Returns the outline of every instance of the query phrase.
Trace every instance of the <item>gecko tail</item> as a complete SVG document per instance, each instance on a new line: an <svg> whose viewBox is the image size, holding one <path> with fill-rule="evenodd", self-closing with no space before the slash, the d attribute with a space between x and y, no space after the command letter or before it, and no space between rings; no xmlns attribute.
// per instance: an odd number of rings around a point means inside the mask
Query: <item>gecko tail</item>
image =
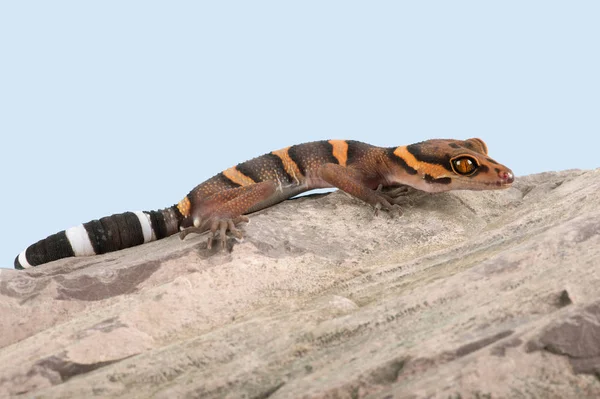
<svg viewBox="0 0 600 399"><path fill-rule="evenodd" d="M169 236L178 232L180 224L184 217L175 204L171 207L156 211L140 211L115 214L72 227L49 236L31 245L16 257L14 263L15 269L25 269L44 264L59 259L76 256L91 256L115 251L139 245Z"/></svg>

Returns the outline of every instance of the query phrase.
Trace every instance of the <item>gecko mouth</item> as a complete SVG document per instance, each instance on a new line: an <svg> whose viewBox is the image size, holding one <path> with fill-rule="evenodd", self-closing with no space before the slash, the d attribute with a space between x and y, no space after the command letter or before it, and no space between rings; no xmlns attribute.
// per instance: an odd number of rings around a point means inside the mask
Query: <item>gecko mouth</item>
<svg viewBox="0 0 600 399"><path fill-rule="evenodd" d="M470 187L475 187L479 186L486 189L502 189L511 187L511 186L514 181L514 174L510 171L498 171L498 175L496 179L484 180L483 179L479 181L475 180L463 180L460 182Z"/></svg>
<svg viewBox="0 0 600 399"><path fill-rule="evenodd" d="M509 182L501 180L494 180L496 181L491 181L481 182L484 184L488 186L507 187L511 186L512 185L512 181Z"/></svg>
<svg viewBox="0 0 600 399"><path fill-rule="evenodd" d="M496 187L501 189L504 188L508 188L512 186L512 181L510 182L504 181L498 180L500 181L490 182L489 182L484 183L488 186Z"/></svg>
<svg viewBox="0 0 600 399"><path fill-rule="evenodd" d="M456 184L468 189L474 190L481 189L479 190L499 189L503 189L511 187L513 182L511 181L500 180L486 181L468 181L462 180Z"/></svg>

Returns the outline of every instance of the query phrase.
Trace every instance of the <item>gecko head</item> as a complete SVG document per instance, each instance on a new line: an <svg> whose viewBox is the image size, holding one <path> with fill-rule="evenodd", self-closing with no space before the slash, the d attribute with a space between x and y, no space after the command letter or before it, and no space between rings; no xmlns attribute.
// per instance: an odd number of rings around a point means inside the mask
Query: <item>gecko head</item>
<svg viewBox="0 0 600 399"><path fill-rule="evenodd" d="M478 137L465 140L437 139L425 141L403 147L397 147L394 151L394 155L402 159L406 173L403 178L406 184L427 192L440 192L454 190L481 190L502 189L510 187L514 180L513 172L507 167L497 162L488 156L487 145Z"/></svg>

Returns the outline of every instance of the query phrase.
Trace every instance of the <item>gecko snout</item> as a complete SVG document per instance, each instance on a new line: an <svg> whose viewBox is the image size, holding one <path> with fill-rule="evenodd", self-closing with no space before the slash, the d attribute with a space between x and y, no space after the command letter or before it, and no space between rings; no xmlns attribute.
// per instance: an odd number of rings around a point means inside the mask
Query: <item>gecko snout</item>
<svg viewBox="0 0 600 399"><path fill-rule="evenodd" d="M512 171L501 171L499 172L498 173L499 177L503 182L505 184L509 184L513 183L514 179L514 173L513 175Z"/></svg>

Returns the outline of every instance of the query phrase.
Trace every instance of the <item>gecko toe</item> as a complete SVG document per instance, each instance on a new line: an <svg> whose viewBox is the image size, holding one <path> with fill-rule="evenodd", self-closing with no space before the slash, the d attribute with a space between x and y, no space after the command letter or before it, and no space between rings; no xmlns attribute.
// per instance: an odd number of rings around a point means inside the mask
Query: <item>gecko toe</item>
<svg viewBox="0 0 600 399"><path fill-rule="evenodd" d="M185 228L181 232L180 230L179 236L181 240L184 240L186 236L190 234L191 233L201 234L207 230L199 228L193 226Z"/></svg>
<svg viewBox="0 0 600 399"><path fill-rule="evenodd" d="M230 220L226 223L228 223L228 229L231 234L238 239L242 239L243 237L241 231L236 228L234 221Z"/></svg>
<svg viewBox="0 0 600 399"><path fill-rule="evenodd" d="M241 223L246 223L250 220L245 216L241 215L233 218L227 217L215 217L208 219L199 227L190 227L186 228L180 232L180 238L182 239L190 233L195 233L200 234L208 232L207 245L208 250L212 249L214 240L218 240L220 250L223 250L227 248L228 233L232 236L238 239L243 239L243 232L236 227Z"/></svg>
<svg viewBox="0 0 600 399"><path fill-rule="evenodd" d="M381 209L387 210L392 217L396 216L400 216L403 214L403 210L401 206L397 204L393 201L388 201L385 197L381 197L374 207L375 216L378 216Z"/></svg>
<svg viewBox="0 0 600 399"><path fill-rule="evenodd" d="M241 215L233 219L233 222L236 226L240 223L249 223L250 221L250 220L247 216L243 215Z"/></svg>
<svg viewBox="0 0 600 399"><path fill-rule="evenodd" d="M227 238L228 222L231 220L220 220L219 225L219 235L221 246L221 250L223 250L226 248Z"/></svg>
<svg viewBox="0 0 600 399"><path fill-rule="evenodd" d="M403 211L402 207L396 203L394 203L389 211L390 211L390 215L393 217L396 216L402 216L404 212Z"/></svg>

